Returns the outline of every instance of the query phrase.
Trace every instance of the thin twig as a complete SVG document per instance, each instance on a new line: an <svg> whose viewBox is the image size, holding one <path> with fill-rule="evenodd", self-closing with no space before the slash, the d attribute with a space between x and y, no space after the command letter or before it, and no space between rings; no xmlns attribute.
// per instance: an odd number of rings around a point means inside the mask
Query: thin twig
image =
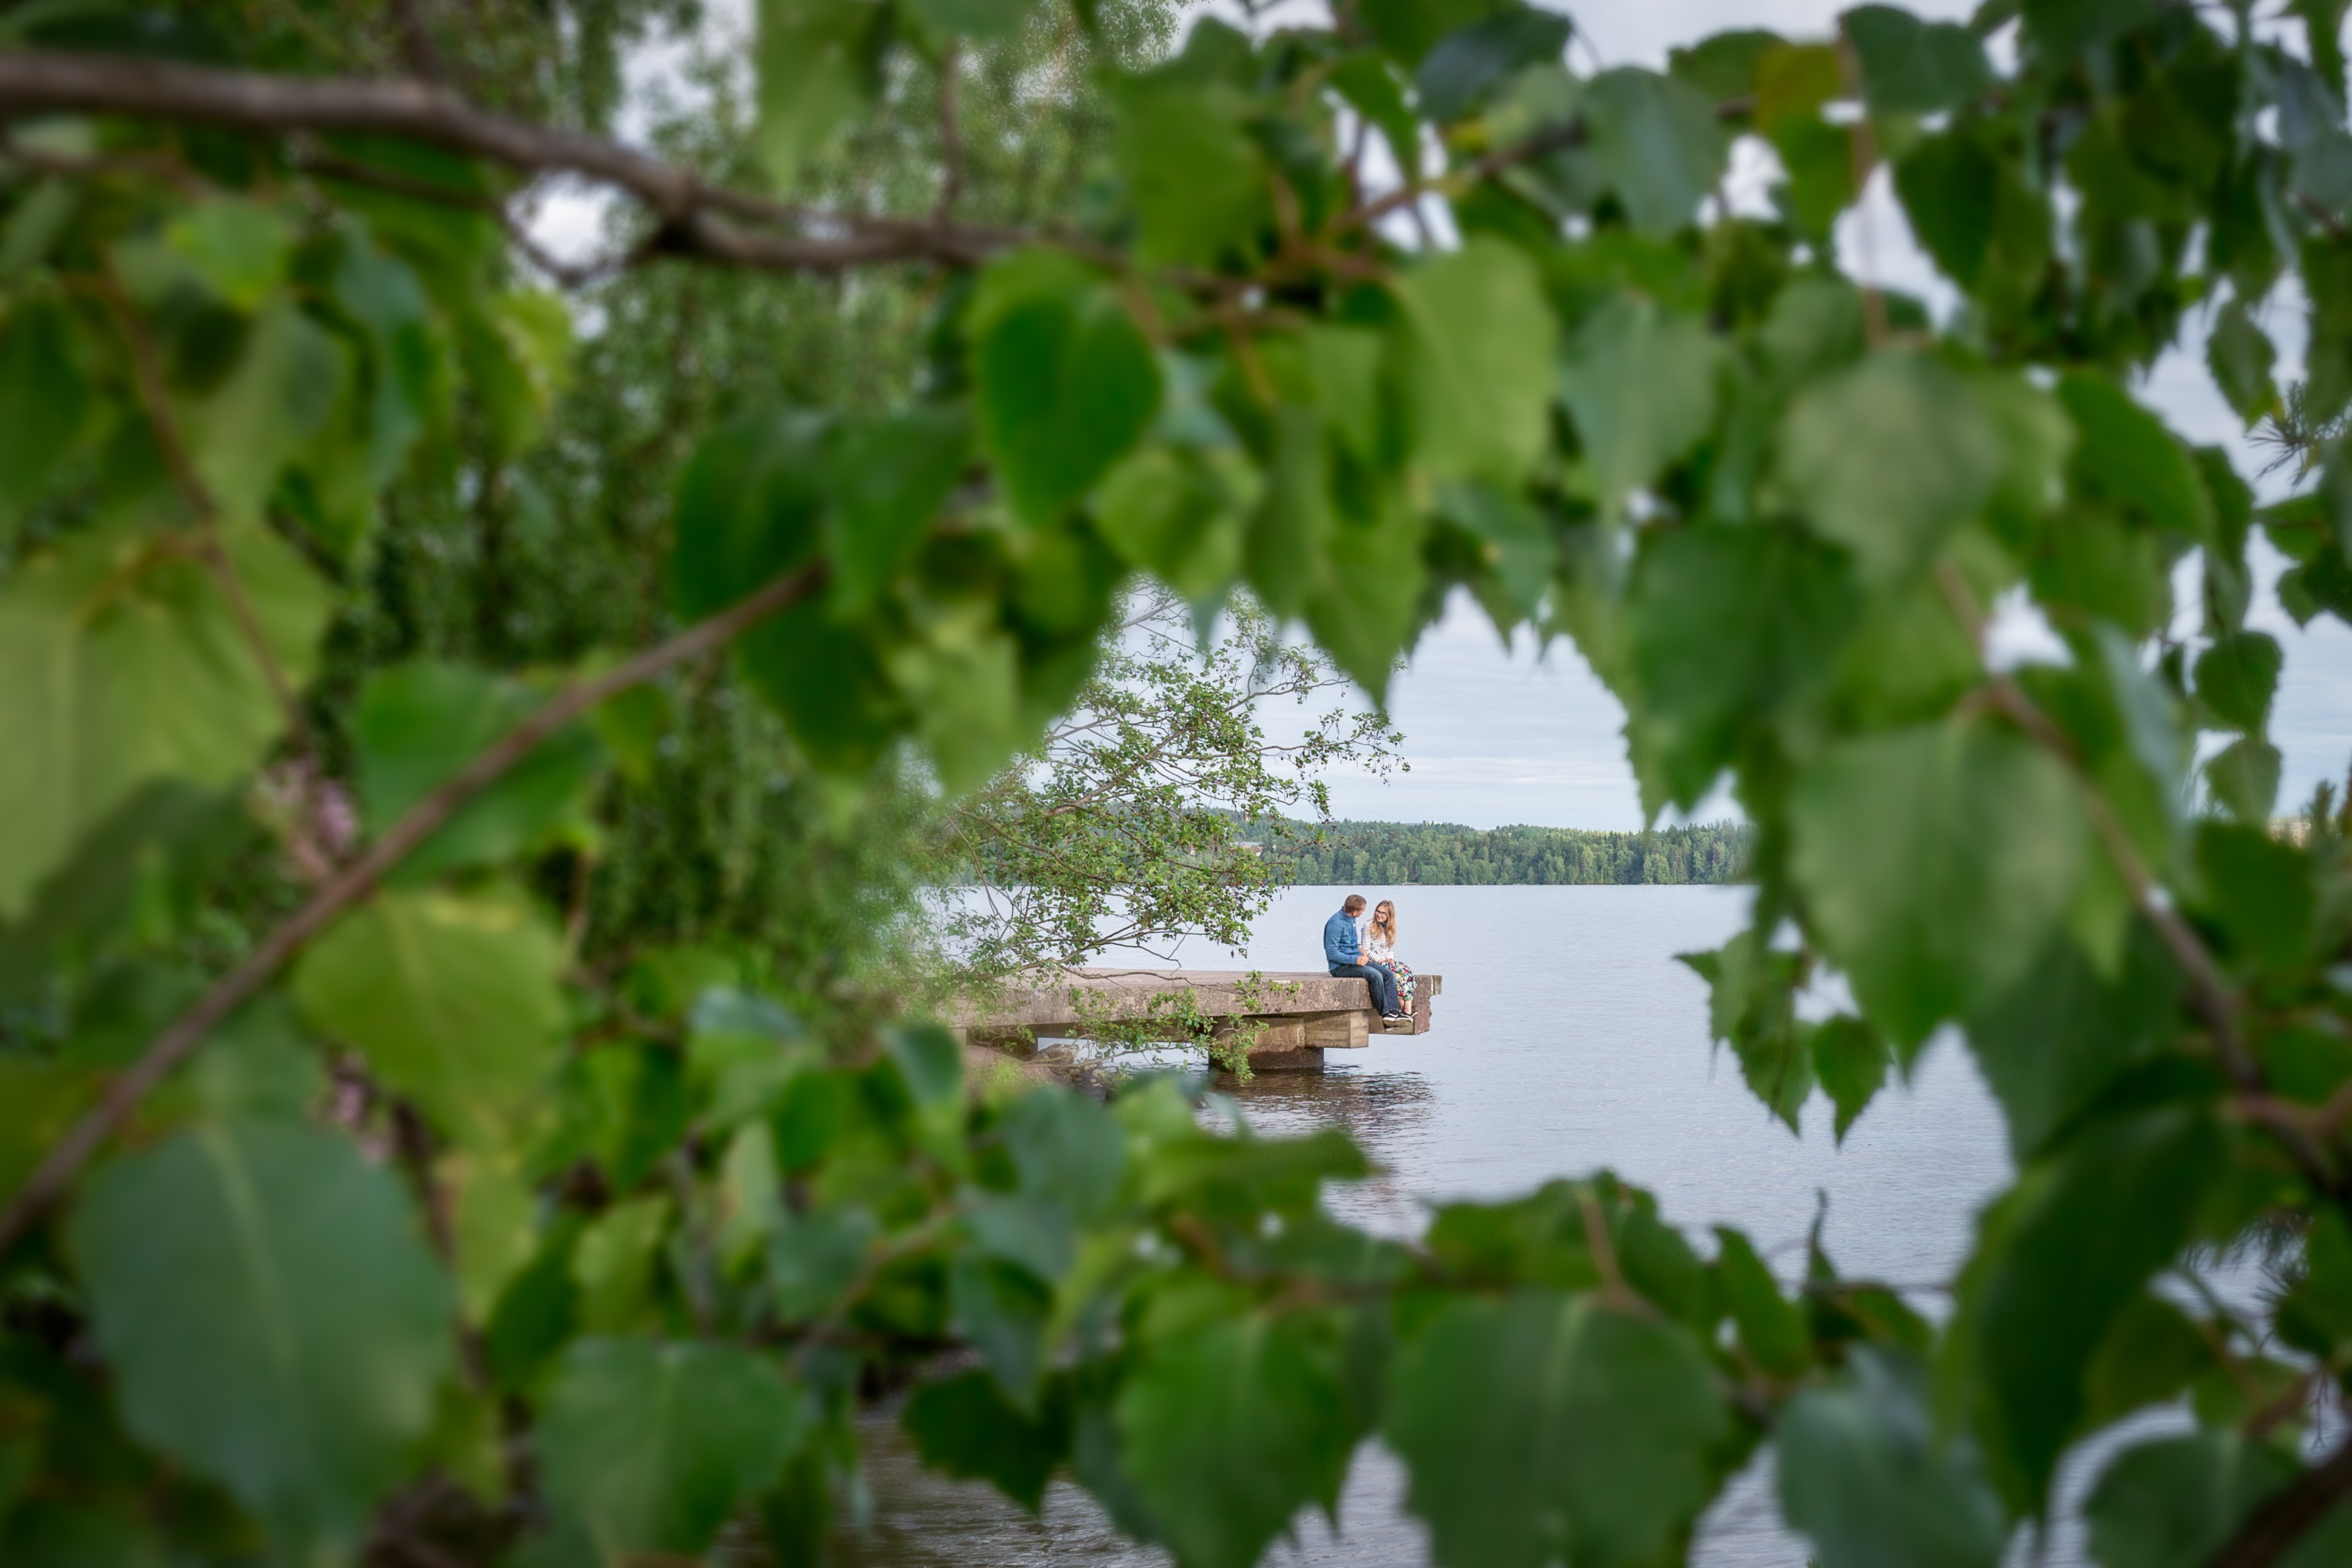
<svg viewBox="0 0 2352 1568"><path fill-rule="evenodd" d="M2209 949L2175 906L2158 896L2157 883L2123 824L2086 768L2072 741L2010 676L1989 675L1986 690L1992 705L2074 774L2088 821L2124 880L2137 911L2150 923L2189 981L2192 1006L2211 1035L2217 1058L2242 1095L2256 1106L2272 1100L2262 1065L2246 1043L2238 1022L2238 1004ZM2259 1118L2279 1141L2315 1191L2352 1211L2352 1197L2322 1145L2292 1119ZM1946 562L1937 571L1938 585L1982 657L1986 619L1963 577Z"/></svg>
<svg viewBox="0 0 2352 1568"><path fill-rule="evenodd" d="M194 467L165 387L156 347L109 265L99 272L96 289L129 346L136 390L173 480L192 517L200 541L197 552L226 601L241 637L262 674L298 751L306 758L314 753L299 694L278 658L220 540L218 507Z"/></svg>
<svg viewBox="0 0 2352 1568"><path fill-rule="evenodd" d="M98 1102L49 1152L0 1214L0 1252L64 1194L80 1171L129 1120L142 1100L221 1024L341 913L370 894L387 873L467 803L502 777L551 735L614 695L725 646L745 629L803 599L822 585L827 570L821 563L777 579L733 606L591 679L575 682L558 692L412 808L369 849L337 874L153 1040L141 1058L109 1085Z"/></svg>
<svg viewBox="0 0 2352 1568"><path fill-rule="evenodd" d="M960 124L960 85L961 54L959 44L950 43L944 51L940 68L939 123L943 170L941 184L933 216L935 223L946 223L961 195L964 172Z"/></svg>
<svg viewBox="0 0 2352 1568"><path fill-rule="evenodd" d="M425 0L392 0L392 9L401 33L404 50L412 72L424 80L435 83L446 82L448 76L446 65L424 16Z"/></svg>
<svg viewBox="0 0 2352 1568"><path fill-rule="evenodd" d="M2347 1442L2323 1463L2302 1473L2294 1481L2260 1504L2228 1542L2209 1560L2209 1568L2266 1568L2279 1560L2352 1490L2352 1442Z"/></svg>

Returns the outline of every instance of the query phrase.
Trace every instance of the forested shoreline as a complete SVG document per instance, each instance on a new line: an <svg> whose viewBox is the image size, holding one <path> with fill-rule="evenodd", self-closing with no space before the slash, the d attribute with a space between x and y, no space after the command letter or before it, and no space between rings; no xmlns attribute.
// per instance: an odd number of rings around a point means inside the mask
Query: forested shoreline
<svg viewBox="0 0 2352 1568"><path fill-rule="evenodd" d="M1727 822L1635 832L1592 831L1514 825L1484 831L1458 824L1337 821L1314 829L1300 824L1292 837L1270 837L1265 852L1283 879L1297 884L1408 883L1429 885L1595 885L1720 883L1738 879L1745 869L1756 834L1752 826Z"/></svg>

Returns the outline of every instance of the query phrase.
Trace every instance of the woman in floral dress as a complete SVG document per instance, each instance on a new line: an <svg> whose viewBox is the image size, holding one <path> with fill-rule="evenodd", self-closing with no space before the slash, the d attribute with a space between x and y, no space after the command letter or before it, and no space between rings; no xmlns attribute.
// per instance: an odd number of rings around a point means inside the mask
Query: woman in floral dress
<svg viewBox="0 0 2352 1568"><path fill-rule="evenodd" d="M1389 970L1396 980L1400 1013L1407 1017L1414 1014L1412 970L1395 956L1397 917L1393 902L1383 899L1375 908L1365 934L1364 963L1380 965Z"/></svg>

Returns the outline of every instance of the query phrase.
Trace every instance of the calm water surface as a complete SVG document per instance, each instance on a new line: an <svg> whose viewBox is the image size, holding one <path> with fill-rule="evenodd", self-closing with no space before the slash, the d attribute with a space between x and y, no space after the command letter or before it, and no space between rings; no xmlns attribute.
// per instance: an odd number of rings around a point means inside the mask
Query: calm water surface
<svg viewBox="0 0 2352 1568"><path fill-rule="evenodd" d="M1965 1251L1975 1210L2011 1173L1998 1114L1965 1052L1948 1039L1931 1044L1909 1083L1885 1091L1836 1148L1829 1104L1818 1095L1803 1112L1801 1140L1769 1117L1706 1039L1705 986L1673 954L1717 945L1744 924L1748 890L1707 888L1362 888L1366 896L1397 898L1403 958L1445 981L1429 1035L1375 1038L1366 1050L1331 1053L1323 1075L1265 1075L1233 1095L1240 1112L1263 1132L1286 1133L1328 1122L1345 1126L1386 1171L1379 1181L1333 1194L1336 1210L1375 1229L1412 1230L1431 1200L1501 1196L1604 1166L1658 1193L1664 1214L1711 1252L1710 1224L1741 1225L1793 1279L1820 1193L1827 1195L1826 1247L1843 1271L1931 1289L1948 1279ZM922 1472L885 1409L867 1423L871 1525L844 1531L841 1560L857 1565L1161 1564L1164 1555L1122 1542L1080 1490L1057 1482L1035 1521L982 1487ZM1405 1568L1426 1562L1424 1533L1402 1509L1402 1469L1375 1445L1358 1456L1335 1533L1313 1512L1271 1562ZM1803 1568L1805 1549L1780 1530L1760 1469L1737 1481L1704 1522L1694 1561L1709 1568ZM1346 889L1291 889L1259 923L1244 962L1268 971L1318 969L1320 925ZM1203 947L1181 955L1197 967L1232 967L1223 951ZM2052 1563L2074 1557L2063 1542Z"/></svg>

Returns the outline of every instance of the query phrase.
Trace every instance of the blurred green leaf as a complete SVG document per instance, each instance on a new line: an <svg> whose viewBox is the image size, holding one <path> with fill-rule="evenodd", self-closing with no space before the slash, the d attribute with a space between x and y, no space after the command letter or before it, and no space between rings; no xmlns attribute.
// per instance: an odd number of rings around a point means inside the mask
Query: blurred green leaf
<svg viewBox="0 0 2352 1568"><path fill-rule="evenodd" d="M1441 39L1420 62L1414 77L1416 104L1423 117L1443 125L1464 118L1488 91L1525 66L1559 61L1572 27L1568 17L1533 7L1513 5L1456 29Z"/></svg>
<svg viewBox="0 0 2352 1568"><path fill-rule="evenodd" d="M275 208L245 199L227 197L202 202L174 219L164 233L166 242L220 298L241 311L254 312L283 280L294 232L286 216Z"/></svg>
<svg viewBox="0 0 2352 1568"><path fill-rule="evenodd" d="M1093 486L1143 433L1159 402L1161 385L1150 347L1118 294L1093 282L1060 278L1037 289L1019 291L974 328L981 433L1016 510L1034 526L1048 525Z"/></svg>
<svg viewBox="0 0 2352 1568"><path fill-rule="evenodd" d="M1872 114L1930 114L1959 107L1983 93L1993 81L1982 42L1968 26L1948 22L1926 22L1897 7L1865 4L1843 14L1840 22L1858 60L1864 99Z"/></svg>
<svg viewBox="0 0 2352 1568"><path fill-rule="evenodd" d="M52 475L76 450L89 430L96 406L76 342L77 331L70 308L53 297L36 295L17 301L0 323L0 545L9 542L26 509L39 497Z"/></svg>
<svg viewBox="0 0 2352 1568"><path fill-rule="evenodd" d="M150 781L177 778L208 790L222 787L254 766L283 729L284 716L210 573L172 541L121 525L71 535L59 548L22 558L0 590L0 734L25 739L0 748L0 920L22 914L38 880L69 853L77 841ZM322 584L289 547L260 528L228 530L222 546L278 666L299 689L310 675L329 608Z"/></svg>
<svg viewBox="0 0 2352 1568"><path fill-rule="evenodd" d="M1700 200L1713 193L1727 164L1727 142L1708 98L1685 82L1636 68L1622 67L1603 71L1591 80L1583 100L1590 137L1590 158L1601 179L1613 191L1637 233L1667 236L1693 223Z"/></svg>
<svg viewBox="0 0 2352 1568"><path fill-rule="evenodd" d="M1398 370L1412 417L1414 454L1433 476L1517 481L1531 465L1543 446L1553 377L1553 318L1538 285L1537 271L1522 252L1498 239L1473 236L1459 249L1423 261L1400 277L1394 288L1402 313Z"/></svg>
<svg viewBox="0 0 2352 1568"><path fill-rule="evenodd" d="M1589 1297L1526 1290L1503 1300L1457 1300L1444 1306L1400 1353L1384 1437L1412 1472L1407 1506L1432 1527L1433 1558L1446 1568L1533 1568L1560 1561L1603 1565L1650 1561L1685 1528L1712 1489L1706 1453L1727 1435L1727 1421L1704 1353L1686 1330L1646 1321Z"/></svg>
<svg viewBox="0 0 2352 1568"><path fill-rule="evenodd" d="M1885 1038L1865 1020L1848 1014L1840 1014L1811 1026L1811 1042L1816 1076L1835 1107L1834 1137L1838 1144L1885 1083L1891 1053Z"/></svg>
<svg viewBox="0 0 2352 1568"><path fill-rule="evenodd" d="M1072 1420L1066 1384L1056 1379L1037 1412L1029 1415L1007 1403L987 1373L972 1370L945 1380L924 1384L909 1398L900 1420L926 1465L954 1476L988 1480L1033 1514L1038 1513L1051 1472L1070 1454Z"/></svg>
<svg viewBox="0 0 2352 1568"><path fill-rule="evenodd" d="M2192 1568L2211 1560L2258 1505L2293 1481L2302 1468L2278 1443L2228 1431L2203 1430L2125 1448L2103 1471L2085 1505L2091 1547L2105 1568ZM2274 1560L2284 1568L2321 1568L2352 1554L2352 1511L2340 1505L2328 1510Z"/></svg>
<svg viewBox="0 0 2352 1568"><path fill-rule="evenodd" d="M340 1136L289 1122L236 1121L194 1128L157 1148L119 1158L94 1176L71 1215L68 1243L89 1293L96 1338L114 1373L116 1395L130 1429L197 1474L222 1484L263 1520L290 1558L328 1561L355 1552L376 1503L410 1472L413 1448L431 1423L436 1386L452 1365L452 1299L400 1183Z"/></svg>
<svg viewBox="0 0 2352 1568"><path fill-rule="evenodd" d="M2242 631L2215 640L2195 661L2194 673L2197 699L2222 722L2251 733L2259 733L2266 721L2283 662L2283 653L2275 638L2262 631Z"/></svg>
<svg viewBox="0 0 2352 1568"><path fill-rule="evenodd" d="M792 189L808 159L821 152L843 124L866 110L878 96L895 18L893 7L869 0L760 0L757 15L757 148L771 180L781 190Z"/></svg>
<svg viewBox="0 0 2352 1568"><path fill-rule="evenodd" d="M1935 1431L1927 1403L1927 1378L1916 1361L1892 1349L1864 1346L1849 1352L1846 1375L1836 1384L1802 1394L1784 1410L1776 1437L1780 1502L1787 1520L1811 1539L1822 1568L1993 1568L2001 1559L2005 1523L1999 1500L1983 1479L1980 1464L1965 1439L1942 1438Z"/></svg>
<svg viewBox="0 0 2352 1568"><path fill-rule="evenodd" d="M1276 1317L1255 1314L1208 1324L1147 1348L1119 1393L1116 1410L1127 1470L1166 1532L1168 1542L1183 1568L1248 1568L1307 1503L1333 1509L1361 1426L1345 1394L1338 1341L1324 1319L1302 1314Z"/></svg>
<svg viewBox="0 0 2352 1568"><path fill-rule="evenodd" d="M540 1097L559 1058L565 1012L558 983L563 954L555 934L520 899L389 890L345 916L310 948L295 970L292 992L313 1026L362 1050L380 1080L394 1092L414 1098L444 1132L463 1142L495 1137L501 1123Z"/></svg>
<svg viewBox="0 0 2352 1568"><path fill-rule="evenodd" d="M774 1483L811 1426L801 1395L767 1356L721 1344L586 1339L568 1350L548 1387L537 1440L547 1501L561 1522L575 1527L589 1543L593 1562L615 1568L659 1552L695 1558L709 1548L721 1525L750 1500Z"/></svg>
<svg viewBox="0 0 2352 1568"><path fill-rule="evenodd" d="M1999 433L1961 377L1931 358L1902 351L1883 351L1855 367L1813 384L1792 405L1782 429L1781 475L1819 533L1852 550L1867 575L1883 582L1906 575L1926 563L1948 531L1983 506L2000 477L2004 459Z"/></svg>
<svg viewBox="0 0 2352 1568"><path fill-rule="evenodd" d="M2027 970L2073 898L2084 860L2085 823L2075 784L2061 763L2024 740L1979 722L1919 726L1839 743L1796 780L1788 803L1795 837L1790 869L1833 961L1847 973L1866 1014L1904 1047L1916 1044L1938 1023L2001 991Z"/></svg>
<svg viewBox="0 0 2352 1568"><path fill-rule="evenodd" d="M1697 321L1644 300L1621 300L1612 301L1580 328L1563 352L1559 374L1560 398L1570 411L1604 510L1618 511L1630 493L1653 483L1664 465L1685 455L1713 425L1724 354L1715 340Z"/></svg>
<svg viewBox="0 0 2352 1568"><path fill-rule="evenodd" d="M424 662L379 670L362 688L354 721L361 801L368 827L379 835L539 707L543 698L520 683L463 666ZM415 882L457 867L498 862L557 841L583 842L594 833L587 815L586 789L604 761L603 748L589 725L574 722L542 742L488 789L476 795L403 861L395 880Z"/></svg>

